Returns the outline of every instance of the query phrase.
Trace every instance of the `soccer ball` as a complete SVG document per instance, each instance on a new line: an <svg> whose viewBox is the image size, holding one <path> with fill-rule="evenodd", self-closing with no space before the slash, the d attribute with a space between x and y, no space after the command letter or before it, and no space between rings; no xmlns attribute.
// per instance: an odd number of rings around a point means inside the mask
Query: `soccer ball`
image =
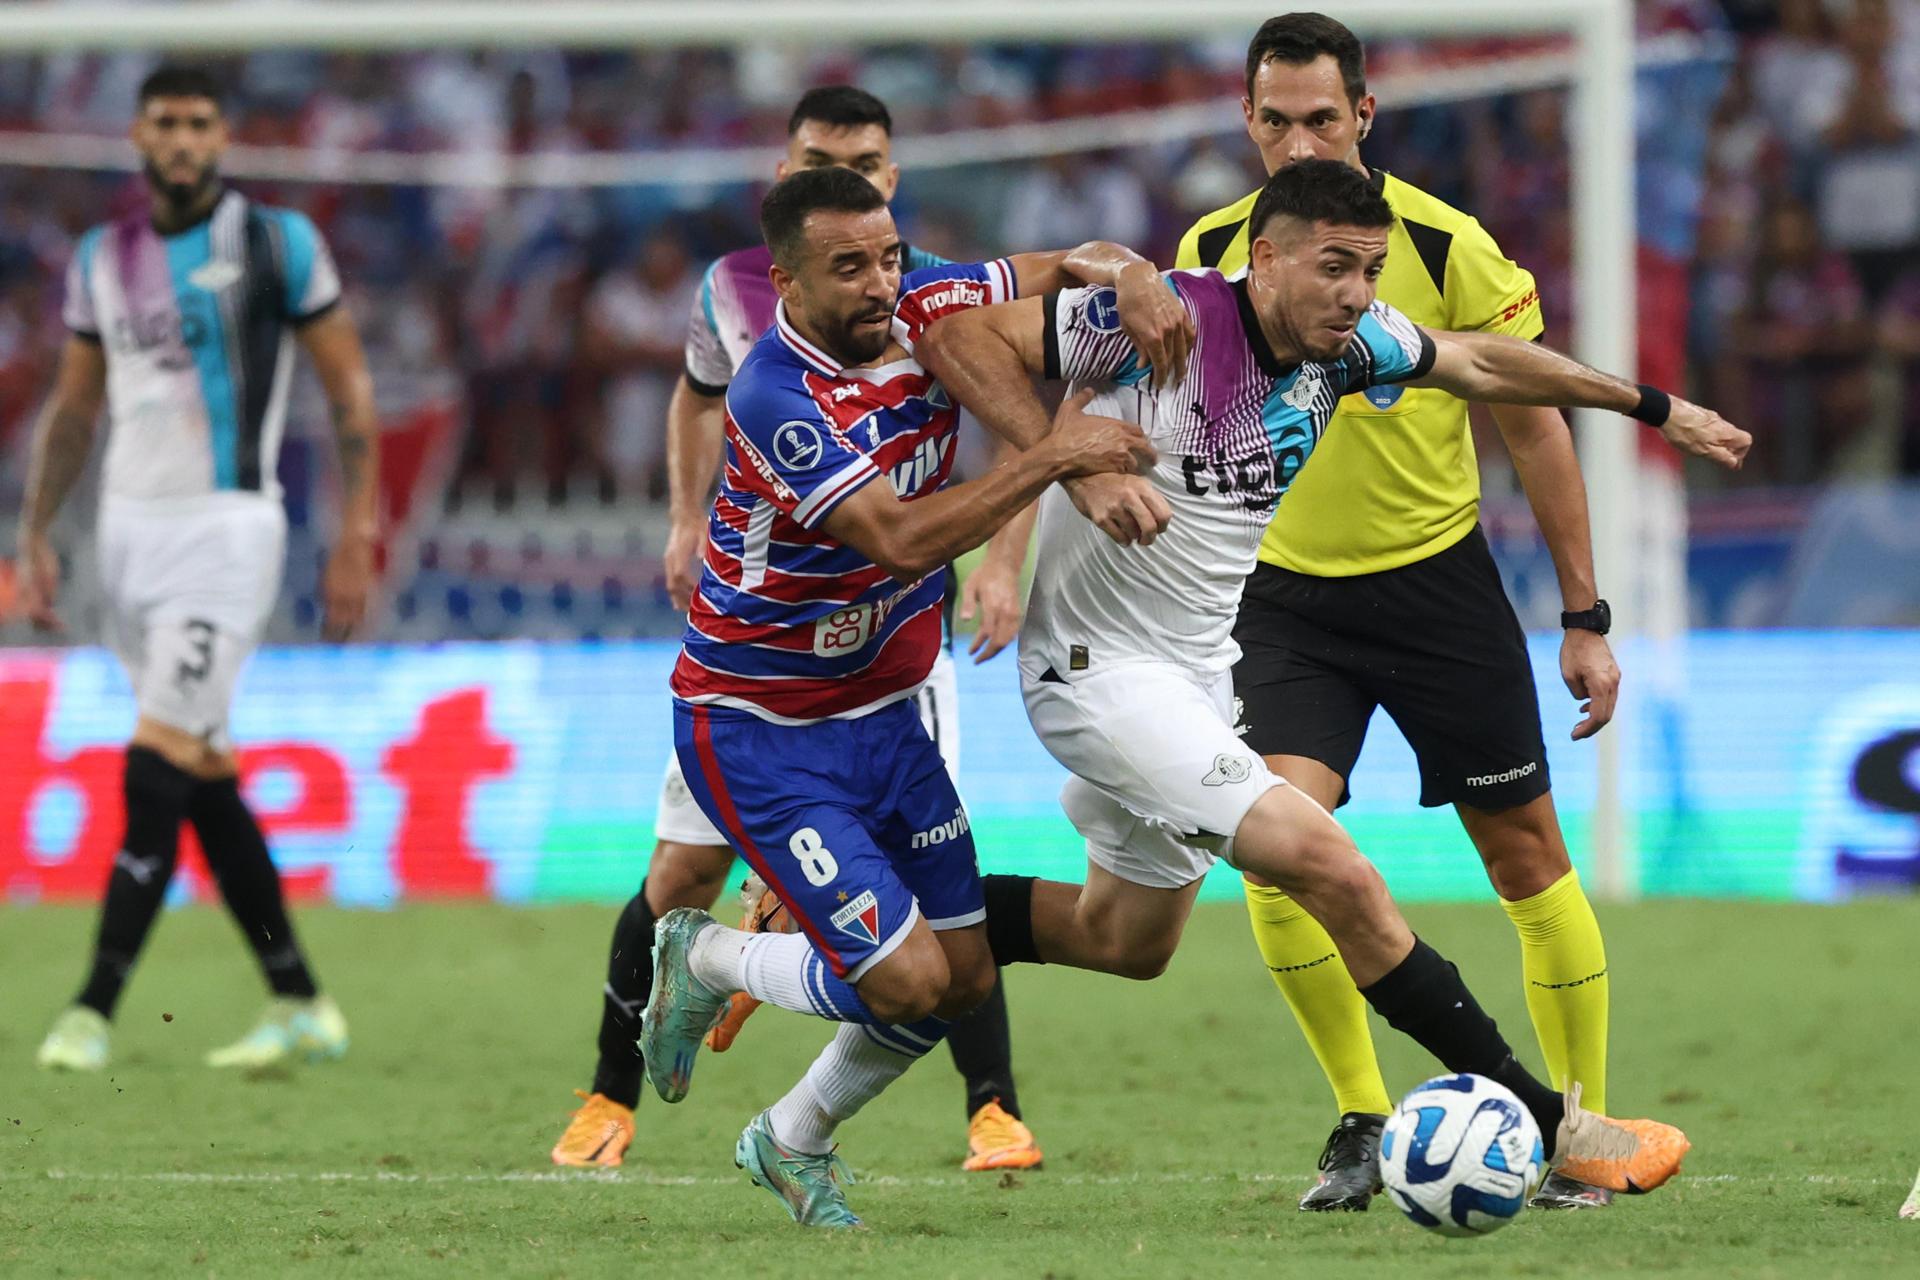
<svg viewBox="0 0 1920 1280"><path fill-rule="evenodd" d="M1387 1121L1380 1141L1381 1177L1392 1200L1416 1223L1447 1236L1476 1236L1495 1231L1518 1215L1541 1181L1546 1169L1544 1146L1536 1122L1512 1092L1496 1082L1478 1075L1463 1074L1430 1079L1410 1091Z"/></svg>

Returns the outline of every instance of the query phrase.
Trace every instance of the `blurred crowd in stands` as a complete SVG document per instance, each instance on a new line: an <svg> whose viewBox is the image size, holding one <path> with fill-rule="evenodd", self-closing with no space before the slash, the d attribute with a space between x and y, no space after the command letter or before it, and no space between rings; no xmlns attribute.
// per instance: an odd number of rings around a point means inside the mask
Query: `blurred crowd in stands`
<svg viewBox="0 0 1920 1280"><path fill-rule="evenodd" d="M1920 0L1661 0L1639 4L1643 36L1696 36L1699 56L1641 73L1638 115L1643 348L1761 439L1736 485L1807 485L1846 475L1920 474ZM660 502L664 493L664 409L704 261L753 240L756 186L651 185L518 191L246 180L250 193L308 210L327 233L366 337L383 410L395 422L432 411L452 422L449 462L431 502L475 514ZM892 106L897 139L1239 97L1244 44L1218 41L1074 48L899 45L831 55L774 49L360 54L266 52L214 62L229 79L235 140L333 157L368 149L513 155L769 146L781 141L788 106L811 83L859 82ZM968 166L907 167L896 211L914 243L956 257L1065 245L1096 236L1131 243L1167 262L1190 219L1250 191L1261 175L1242 135ZM1384 97L1368 158L1475 214L1540 281L1552 335L1565 342L1570 308L1567 94L1549 88L1409 108ZM17 498L23 443L60 344L61 273L76 234L141 199L130 175L5 164L0 150L0 413L1 503ZM65 53L0 59L0 131L118 136L149 55ZM1538 50L1541 41L1374 41L1375 77Z"/></svg>

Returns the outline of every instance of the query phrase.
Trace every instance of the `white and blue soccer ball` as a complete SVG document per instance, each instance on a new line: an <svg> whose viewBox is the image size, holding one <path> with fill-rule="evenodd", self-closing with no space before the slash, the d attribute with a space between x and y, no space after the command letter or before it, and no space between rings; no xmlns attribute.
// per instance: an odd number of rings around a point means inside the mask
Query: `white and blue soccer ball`
<svg viewBox="0 0 1920 1280"><path fill-rule="evenodd" d="M1537 1123L1511 1090L1485 1077L1465 1074L1430 1078L1407 1094L1385 1125L1379 1144L1382 1180L1392 1201L1417 1224L1447 1236L1480 1236L1499 1229L1519 1214L1547 1172L1544 1147Z"/></svg>

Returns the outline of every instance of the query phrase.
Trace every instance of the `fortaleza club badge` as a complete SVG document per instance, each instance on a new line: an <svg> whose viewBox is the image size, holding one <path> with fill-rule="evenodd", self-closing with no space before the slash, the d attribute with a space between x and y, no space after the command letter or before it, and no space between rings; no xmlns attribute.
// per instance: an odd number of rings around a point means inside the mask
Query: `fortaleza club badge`
<svg viewBox="0 0 1920 1280"><path fill-rule="evenodd" d="M879 911L877 900L873 891L867 889L832 913L830 919L835 927L857 938L863 938L871 944L878 945Z"/></svg>

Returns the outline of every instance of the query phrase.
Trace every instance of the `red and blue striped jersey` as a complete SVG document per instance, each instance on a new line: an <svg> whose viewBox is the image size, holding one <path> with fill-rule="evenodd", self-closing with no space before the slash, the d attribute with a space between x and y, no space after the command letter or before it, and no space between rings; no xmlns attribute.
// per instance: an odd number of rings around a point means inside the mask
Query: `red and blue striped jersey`
<svg viewBox="0 0 1920 1280"><path fill-rule="evenodd" d="M927 677L941 641L945 569L902 585L856 549L832 538L820 527L836 506L884 474L904 502L938 491L953 470L958 414L953 401L912 356L915 341L933 321L948 314L1011 299L1017 294L1013 269L1005 260L931 267L904 276L893 320L893 340L906 354L876 367L847 368L798 333L782 311L738 368L725 397L726 467L710 519L707 553L670 688L684 702L735 707L774 722L799 723L863 715L914 693Z"/></svg>

